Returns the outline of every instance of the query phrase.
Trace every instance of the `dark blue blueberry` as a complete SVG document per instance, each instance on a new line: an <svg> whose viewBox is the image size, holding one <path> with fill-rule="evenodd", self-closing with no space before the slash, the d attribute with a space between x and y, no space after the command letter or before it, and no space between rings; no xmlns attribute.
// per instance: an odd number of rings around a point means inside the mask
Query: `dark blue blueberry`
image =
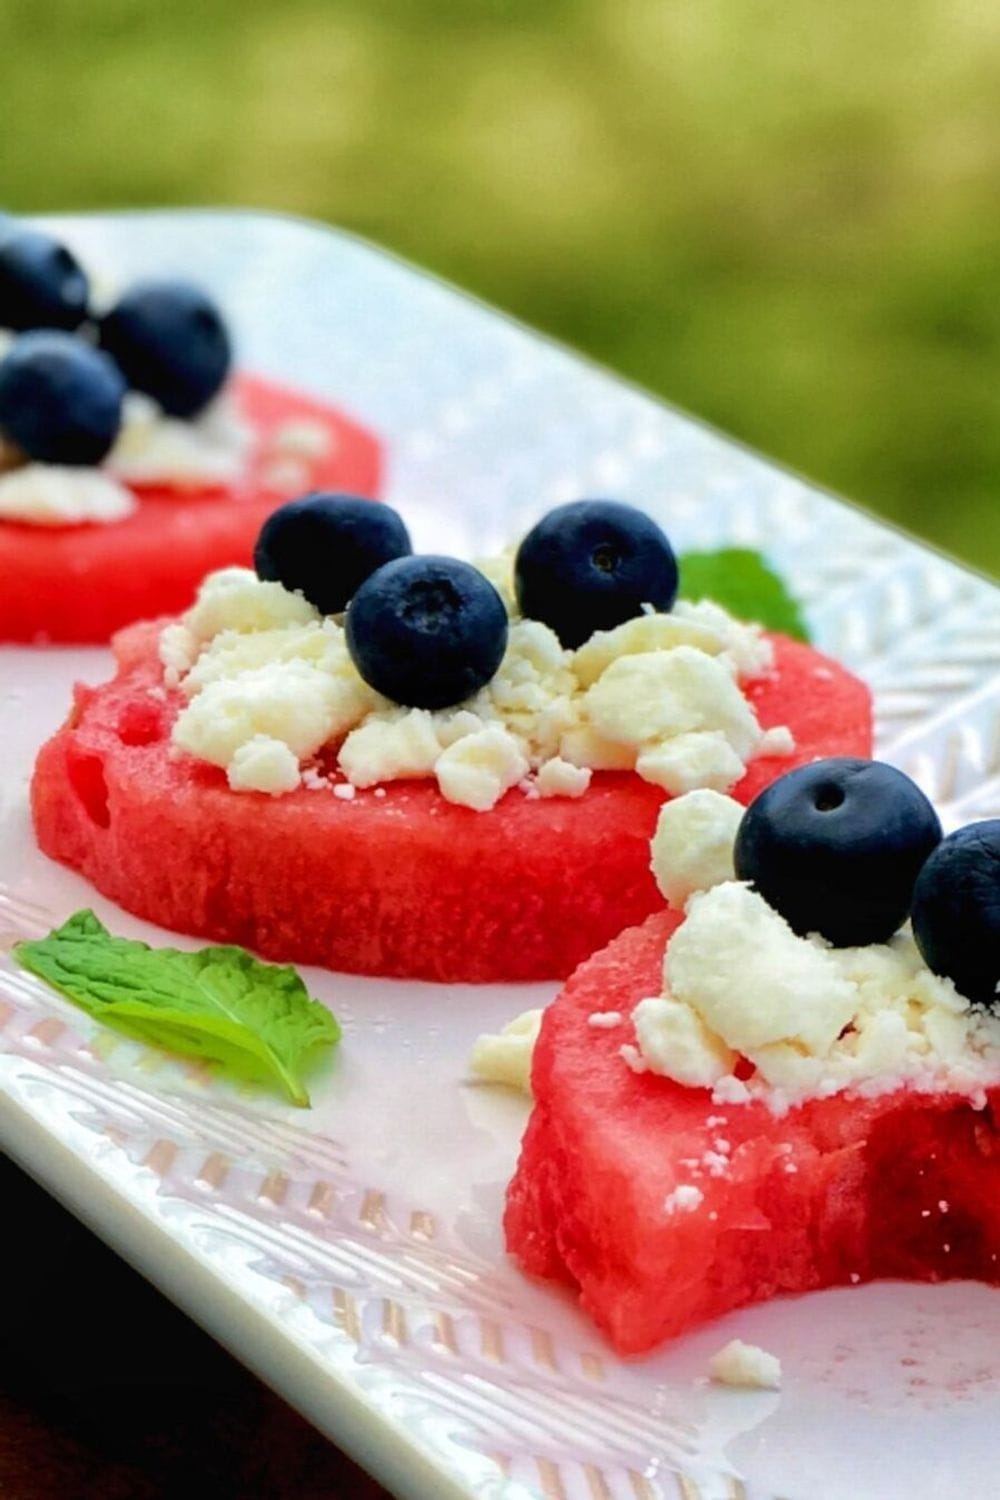
<svg viewBox="0 0 1000 1500"><path fill-rule="evenodd" d="M111 449L120 428L125 385L118 367L105 354L70 334L52 330L39 330L19 335L0 364L0 435L31 460L62 465L91 465L99 463Z"/></svg>
<svg viewBox="0 0 1000 1500"><path fill-rule="evenodd" d="M740 822L735 845L736 874L749 882L798 934L819 933L836 946L857 946L888 940L907 918L916 877L941 838L940 822L928 799L906 775L885 763L852 758L829 758L795 769L775 781L752 802Z"/></svg>
<svg viewBox="0 0 1000 1500"><path fill-rule="evenodd" d="M479 571L467 563L443 556L409 556L390 562L371 575L355 594L346 615L346 638L350 654L361 676L373 688L395 702L412 707L439 709L459 704L483 686L495 675L506 648L508 627L506 611L498 592Z"/></svg>
<svg viewBox="0 0 1000 1500"><path fill-rule="evenodd" d="M39 328L77 329L87 315L89 289L86 275L75 258L67 248L49 236L32 230L19 229L6 234L0 224L0 326L17 331Z"/></svg>
<svg viewBox="0 0 1000 1500"><path fill-rule="evenodd" d="M232 350L228 332L217 305L197 286L183 281L150 281L135 283L101 321L99 327L100 344L118 363L130 386L151 396L168 415L189 419L203 409L220 390L232 365Z"/></svg>
<svg viewBox="0 0 1000 1500"><path fill-rule="evenodd" d="M362 583L381 565L412 552L410 538L401 517L390 507L352 496L318 493L288 502L273 513L262 527L254 552L254 564L259 579L279 581L287 589L301 592L322 614L334 614L343 611Z"/></svg>
<svg viewBox="0 0 1000 1500"><path fill-rule="evenodd" d="M549 512L523 539L515 559L515 586L520 613L549 625L566 648L577 648L597 630L609 630L642 612L644 604L665 612L673 606L678 586L678 567L671 545L658 525L636 508L610 500L586 500L563 505Z"/></svg>
<svg viewBox="0 0 1000 1500"><path fill-rule="evenodd" d="M933 972L951 979L962 996L979 1005L1000 1011L1000 849L1000 819L971 824L946 837L928 858L916 882L912 907L913 934L926 964Z"/></svg>

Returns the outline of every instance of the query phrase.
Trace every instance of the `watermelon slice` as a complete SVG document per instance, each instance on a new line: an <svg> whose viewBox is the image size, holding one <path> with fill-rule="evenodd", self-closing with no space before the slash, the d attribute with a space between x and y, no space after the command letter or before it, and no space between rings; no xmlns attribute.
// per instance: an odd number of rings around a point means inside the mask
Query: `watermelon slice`
<svg viewBox="0 0 1000 1500"><path fill-rule="evenodd" d="M183 611L192 601L198 584L208 571L231 564L249 564L255 540L264 520L281 501L314 488L332 488L369 496L377 494L381 457L379 443L370 433L329 406L256 377L242 375L233 382L240 410L257 434L256 450L245 484L238 490L211 488L183 492L164 487L133 486L140 503L133 514L115 523L54 528L0 521L0 640L33 643L103 642L121 626L146 616ZM300 418L323 425L331 437L328 454L296 462L302 472L281 477L272 440L277 429Z"/></svg>
<svg viewBox="0 0 1000 1500"><path fill-rule="evenodd" d="M885 1277L927 1280L962 1277L1000 1283L1000 1088L979 1111L964 1096L919 1094L903 1089L871 1100L841 1096L806 1102L778 1119L762 1103L714 1106L708 1090L684 1087L657 1074L632 1072L618 1051L634 1034L627 1018L640 998L661 992L663 949L682 917L663 911L629 930L579 968L546 1013L533 1062L534 1107L507 1200L505 1227L508 1247L528 1272L576 1285L582 1305L622 1354L640 1353L709 1318L772 1296ZM590 1013L617 1010L627 1019L609 1030L588 1025ZM693 1207L673 1195L681 1184L701 1194Z"/></svg>
<svg viewBox="0 0 1000 1500"><path fill-rule="evenodd" d="M31 792L37 838L44 852L83 872L107 897L165 927L250 947L273 958L363 973L458 981L532 980L565 976L594 949L663 904L649 870L649 842L664 793L632 773L598 773L582 799L528 799L515 788L489 813L446 802L432 780L394 782L341 801L328 790L300 789L281 797L231 792L220 769L168 753L170 729L182 699L164 695L156 642L163 621L136 626L117 637L118 676L96 690L78 686L72 717L40 752ZM776 671L749 689L762 726L789 723L798 742L794 763L833 753L870 753L870 693L858 679L802 643L776 636ZM754 762L736 793L745 801L792 764L786 757Z"/></svg>

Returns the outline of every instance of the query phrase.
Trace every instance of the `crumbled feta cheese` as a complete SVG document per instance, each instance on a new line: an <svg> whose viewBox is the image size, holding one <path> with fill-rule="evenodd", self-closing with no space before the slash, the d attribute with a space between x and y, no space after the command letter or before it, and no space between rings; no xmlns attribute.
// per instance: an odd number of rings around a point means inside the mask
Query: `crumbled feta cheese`
<svg viewBox="0 0 1000 1500"><path fill-rule="evenodd" d="M252 427L242 418L231 396L224 394L192 420L167 416L150 396L131 390L124 401L122 429L106 462L113 473L132 484L167 484L177 489L235 485L245 476L255 439Z"/></svg>
<svg viewBox="0 0 1000 1500"><path fill-rule="evenodd" d="M266 464L263 473L264 482L274 490L293 493L297 490L301 491L307 486L310 475L309 465L300 458L290 455L279 455Z"/></svg>
<svg viewBox="0 0 1000 1500"><path fill-rule="evenodd" d="M751 888L727 881L689 899L687 918L668 944L664 962L664 996L640 1002L635 1014L639 1054L647 1067L683 1083L711 1085L713 1101L732 1105L762 1098L778 1115L805 1098L824 1097L849 1089L868 1097L908 1084L921 1091L955 1091L982 1105L985 1087L1000 1083L1000 1018L969 1005L948 981L929 973L909 932L898 933L889 943L834 950L817 937L801 938ZM702 1039L702 1031L753 1067L745 1080L728 1071L711 1076L711 1065L689 1038Z"/></svg>
<svg viewBox="0 0 1000 1500"><path fill-rule="evenodd" d="M636 761L636 771L644 780L662 787L676 797L701 787L723 792L741 780L745 770L744 762L731 746L720 730L679 734L641 752Z"/></svg>
<svg viewBox="0 0 1000 1500"><path fill-rule="evenodd" d="M709 1087L731 1072L736 1061L736 1053L707 1027L693 1008L666 997L653 997L641 1000L632 1012L640 1051L648 1066L653 1070L691 1087Z"/></svg>
<svg viewBox="0 0 1000 1500"><path fill-rule="evenodd" d="M678 1185L665 1197L663 1206L664 1211L668 1216L680 1212L692 1212L698 1208L703 1200L704 1194L696 1185Z"/></svg>
<svg viewBox="0 0 1000 1500"><path fill-rule="evenodd" d="M640 1074L650 1070L649 1065L638 1048L630 1042L619 1047L619 1054L631 1071Z"/></svg>
<svg viewBox="0 0 1000 1500"><path fill-rule="evenodd" d="M543 1013L541 1009L532 1009L524 1012L512 1021L498 1034L483 1034L476 1040L470 1059L470 1069L475 1076L483 1081L504 1084L531 1095L530 1079L533 1051L540 1031Z"/></svg>
<svg viewBox="0 0 1000 1500"><path fill-rule="evenodd" d="M173 743L203 760L226 769L239 749L260 734L283 742L300 761L312 757L328 740L339 713L338 683L304 662L288 662L257 668L233 678L211 682L182 710L173 727Z"/></svg>
<svg viewBox="0 0 1000 1500"><path fill-rule="evenodd" d="M183 618L183 622L200 641L209 641L224 630L250 631L302 624L318 620L318 612L302 595L285 590L280 583L261 581L251 569L233 566L209 574L202 584L195 603Z"/></svg>
<svg viewBox="0 0 1000 1500"><path fill-rule="evenodd" d="M484 812L494 806L507 790L523 779L529 770L529 763L518 740L504 728L492 725L460 739L439 754L434 768L439 788L446 800Z"/></svg>
<svg viewBox="0 0 1000 1500"><path fill-rule="evenodd" d="M294 418L281 423L271 435L271 445L276 452L313 459L325 458L332 452L335 442L335 434L329 426L319 421L307 418Z"/></svg>
<svg viewBox="0 0 1000 1500"><path fill-rule="evenodd" d="M509 615L516 614L516 605L514 583L514 564L516 548L509 548L499 554L473 559L473 564L488 580L496 589L504 603Z"/></svg>
<svg viewBox="0 0 1000 1500"><path fill-rule="evenodd" d="M166 685L170 687L177 687L182 677L189 672L197 659L199 647L198 640L190 629L182 623L175 622L166 626L160 634L159 643L159 658L165 669L164 677Z"/></svg>
<svg viewBox="0 0 1000 1500"><path fill-rule="evenodd" d="M263 735L256 735L251 739L238 747L229 763L227 775L232 790L265 792L274 795L284 794L296 788L300 782L299 759L282 741Z"/></svg>
<svg viewBox="0 0 1000 1500"><path fill-rule="evenodd" d="M333 785L333 793L339 800L350 801L354 800L357 794L357 789L351 782L344 782Z"/></svg>
<svg viewBox="0 0 1000 1500"><path fill-rule="evenodd" d="M723 634L709 625L683 618L675 608L672 613L644 613L608 631L597 631L573 655L573 668L580 685L586 688L593 685L613 663L625 657L671 650L681 645L691 646L709 655L718 655L726 648Z"/></svg>
<svg viewBox="0 0 1000 1500"><path fill-rule="evenodd" d="M674 617L690 626L713 632L721 643L721 649L728 658L738 676L745 679L762 675L772 668L774 660L773 644L763 633L760 626L739 621L718 604L710 600L693 601L677 600L672 611Z"/></svg>
<svg viewBox="0 0 1000 1500"><path fill-rule="evenodd" d="M733 881L692 896L686 919L667 947L664 968L665 989L677 1003L691 1008L709 1028L736 1050L748 1055L771 1043L788 1042L814 1053L827 1051L854 1013L854 996L851 986L841 977L828 951L797 937L782 917L748 886Z"/></svg>
<svg viewBox="0 0 1000 1500"><path fill-rule="evenodd" d="M103 524L120 521L134 512L137 505L136 496L101 469L31 462L0 474L0 519L43 527L62 527L83 524Z"/></svg>
<svg viewBox="0 0 1000 1500"><path fill-rule="evenodd" d="M621 1024L624 1018L621 1011L611 1010L612 1011L592 1012L588 1017L587 1024L594 1029L612 1029Z"/></svg>
<svg viewBox="0 0 1000 1500"><path fill-rule="evenodd" d="M761 1348L734 1338L709 1360L709 1376L714 1382L737 1387L778 1390L781 1386L782 1369L779 1358Z"/></svg>
<svg viewBox="0 0 1000 1500"><path fill-rule="evenodd" d="M636 763L636 752L634 746L617 744L597 733L592 725L581 724L564 732L560 738L559 749L560 757L572 764L594 770L633 770Z"/></svg>
<svg viewBox="0 0 1000 1500"><path fill-rule="evenodd" d="M735 680L735 660L763 662L767 654L757 632L707 605L676 616L651 613L595 637L573 654L542 621L512 617L504 659L493 679L464 704L432 713L392 705L363 682L349 655L341 622L321 616L306 599L243 568L227 568L205 579L193 609L162 633L160 648L167 686L179 686L190 703L175 725L173 745L227 768L236 749L258 733L283 741L293 752L300 741L317 750L314 732L321 706L329 749L339 747L339 767L348 783L361 788L400 778L435 776L446 800L485 811L515 784L529 797L582 797L595 770L632 770L673 792L734 783L765 736ZM309 732L293 722L285 732L275 716L295 709L277 681L286 672L310 691ZM503 583L512 565L510 557L497 561L496 576ZM224 721L214 728L209 721L215 713Z"/></svg>
<svg viewBox="0 0 1000 1500"><path fill-rule="evenodd" d="M348 734L338 755L338 765L343 774L357 787L366 788L387 780L417 778L432 774L441 752L432 716L428 710L412 709L387 719L371 717Z"/></svg>
<svg viewBox="0 0 1000 1500"><path fill-rule="evenodd" d="M612 663L586 694L584 702L591 723L606 739L642 746L676 735L702 730L720 730L741 758L748 758L761 734L752 709L725 665L693 647L682 644L673 650L623 657Z"/></svg>
<svg viewBox="0 0 1000 1500"><path fill-rule="evenodd" d="M651 867L659 890L672 906L681 910L692 894L735 878L733 855L735 837L745 810L741 804L710 789L695 790L665 803L660 812L651 846Z"/></svg>
<svg viewBox="0 0 1000 1500"><path fill-rule="evenodd" d="M758 754L762 756L786 757L792 755L795 749L795 741L791 731L787 726L776 726L764 731L758 745Z"/></svg>
<svg viewBox="0 0 1000 1500"><path fill-rule="evenodd" d="M553 757L542 764L538 770L536 781L539 794L543 797L552 797L559 796L575 798L584 794L590 784L592 772L589 768L578 767L559 757Z"/></svg>

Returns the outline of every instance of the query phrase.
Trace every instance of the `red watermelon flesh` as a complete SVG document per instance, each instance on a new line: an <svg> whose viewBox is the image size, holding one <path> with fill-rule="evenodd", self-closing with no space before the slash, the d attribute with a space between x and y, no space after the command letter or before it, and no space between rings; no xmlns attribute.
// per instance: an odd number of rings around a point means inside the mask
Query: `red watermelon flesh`
<svg viewBox="0 0 1000 1500"><path fill-rule="evenodd" d="M377 493L381 458L379 443L370 433L326 404L246 374L233 382L239 407L258 437L246 482L238 490L215 487L181 491L164 487L134 486L139 508L120 522L55 528L0 521L0 640L36 643L103 642L117 629L140 618L183 610L192 602L198 584L206 573L225 565L248 564L263 520L284 500L315 488L331 488L373 497ZM331 436L329 452L321 458L295 459L303 471L283 483L276 469L275 431L286 423L303 419L321 424Z"/></svg>
<svg viewBox="0 0 1000 1500"><path fill-rule="evenodd" d="M471 982L563 978L589 953L663 904L649 870L649 842L664 794L632 773L598 773L582 799L528 799L515 788L489 813L447 803L432 780L395 782L341 801L328 790L299 789L279 798L230 790L220 769L168 753L170 728L181 700L175 693L163 701L156 640L163 621L136 626L115 639L119 676L99 689L78 688L72 716L39 754L31 793L37 839L44 852L81 871L104 893L132 912L172 929L248 946L272 958L364 973ZM776 636L776 672L753 685L752 694L762 724L789 723L799 743L794 763L835 753L866 755L871 749L870 693L858 679L805 645ZM736 794L746 800L794 762L771 757L753 764Z"/></svg>
<svg viewBox="0 0 1000 1500"><path fill-rule="evenodd" d="M618 1048L635 1037L628 1016L640 998L661 992L663 948L682 917L663 911L624 933L578 969L546 1013L533 1065L534 1107L506 1202L506 1245L529 1273L575 1284L583 1306L622 1354L640 1353L714 1316L780 1294L888 1277L930 1281L958 1277L1000 1282L1000 1134L996 1119L1000 1089L991 1092L987 1108L978 1111L962 1096L918 1094L905 1088L873 1100L840 1096L806 1102L778 1119L762 1103L714 1106L709 1092L629 1069ZM694 1210L665 1212L665 1201L679 1184L694 1184L704 1195ZM587 1025L591 1012L621 1010L625 1022L607 1031Z"/></svg>

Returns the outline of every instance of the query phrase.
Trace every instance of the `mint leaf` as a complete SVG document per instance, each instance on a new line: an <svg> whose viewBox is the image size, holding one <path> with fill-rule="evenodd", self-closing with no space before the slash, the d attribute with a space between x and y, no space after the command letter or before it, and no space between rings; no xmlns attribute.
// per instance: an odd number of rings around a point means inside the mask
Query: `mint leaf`
<svg viewBox="0 0 1000 1500"><path fill-rule="evenodd" d="M778 575L765 562L759 553L750 549L726 548L709 552L688 552L679 556L680 578L680 597L692 601L708 598L721 605L738 618L759 623L765 627L805 641L811 638L799 605Z"/></svg>
<svg viewBox="0 0 1000 1500"><path fill-rule="evenodd" d="M17 961L97 1019L154 1046L216 1062L233 1075L277 1082L294 1104L308 1107L309 1099L301 1071L316 1049L337 1044L341 1031L330 1011L309 996L294 967L265 964L238 946L212 946L190 953L111 936L91 911L80 911L43 940L17 943L13 951Z"/></svg>

